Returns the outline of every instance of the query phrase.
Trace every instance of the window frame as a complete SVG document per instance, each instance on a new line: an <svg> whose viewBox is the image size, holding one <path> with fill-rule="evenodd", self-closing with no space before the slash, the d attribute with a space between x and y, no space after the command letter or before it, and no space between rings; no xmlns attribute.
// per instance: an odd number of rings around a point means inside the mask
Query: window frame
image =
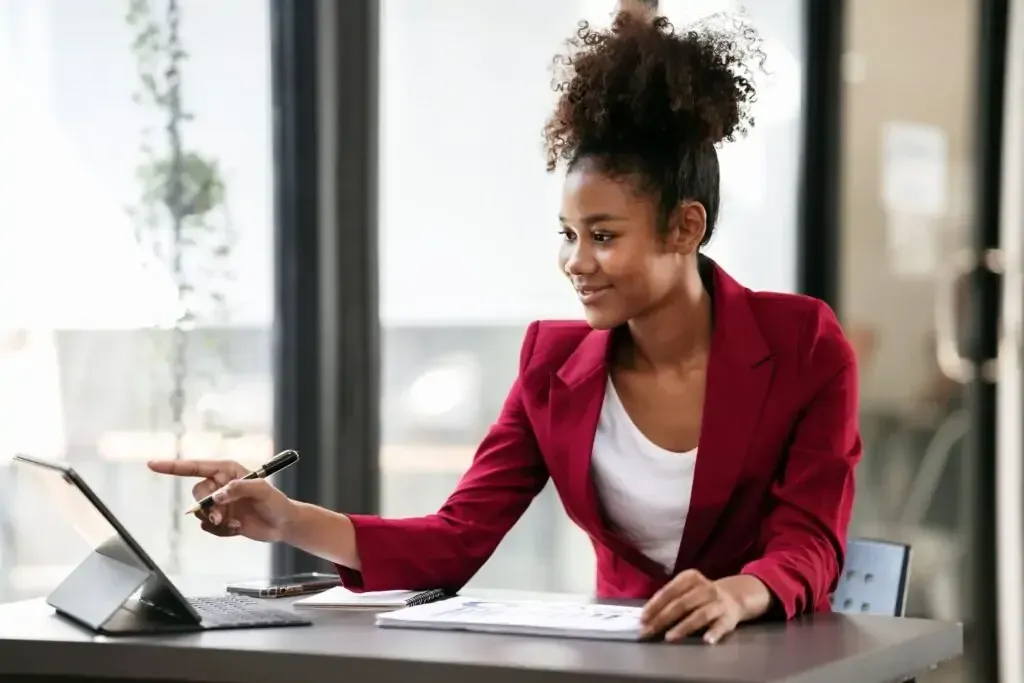
<svg viewBox="0 0 1024 683"><path fill-rule="evenodd" d="M379 1L363 0L339 3L317 3L271 0L275 173L275 444L279 447L299 450L301 462L279 474L282 491L297 499L348 512L375 513L379 508L380 385L377 242L377 147ZM323 561L281 543L273 548L272 569L275 575L331 569Z"/></svg>

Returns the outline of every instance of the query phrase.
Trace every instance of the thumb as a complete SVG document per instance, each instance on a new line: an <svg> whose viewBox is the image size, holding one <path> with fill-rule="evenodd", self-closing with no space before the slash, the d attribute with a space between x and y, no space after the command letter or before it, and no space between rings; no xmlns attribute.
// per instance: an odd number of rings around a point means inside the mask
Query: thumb
<svg viewBox="0 0 1024 683"><path fill-rule="evenodd" d="M248 480L233 480L214 494L214 502L219 505L224 505L245 499L260 500L264 499L269 491L269 484L264 479L252 479Z"/></svg>

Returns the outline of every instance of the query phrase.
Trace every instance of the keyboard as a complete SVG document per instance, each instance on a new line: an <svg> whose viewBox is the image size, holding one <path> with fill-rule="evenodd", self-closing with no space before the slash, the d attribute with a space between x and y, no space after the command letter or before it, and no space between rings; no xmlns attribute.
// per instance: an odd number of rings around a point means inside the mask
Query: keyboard
<svg viewBox="0 0 1024 683"><path fill-rule="evenodd" d="M190 598L189 602L199 615L204 628L213 629L294 626L311 625L311 621L284 609L270 606L264 602L247 596L237 595L226 595L212 597Z"/></svg>

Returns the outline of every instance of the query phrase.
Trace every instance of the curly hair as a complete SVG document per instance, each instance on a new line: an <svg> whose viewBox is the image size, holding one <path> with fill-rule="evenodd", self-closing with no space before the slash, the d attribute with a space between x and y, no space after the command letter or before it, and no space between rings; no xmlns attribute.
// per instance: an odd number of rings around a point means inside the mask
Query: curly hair
<svg viewBox="0 0 1024 683"><path fill-rule="evenodd" d="M567 53L555 56L553 88L560 94L554 111L543 129L549 172L565 161L571 170L583 158L596 162L604 173L636 180L642 189L658 198L663 230L669 215L681 200L702 202L708 217L703 245L711 239L719 206L719 171L716 146L745 134L754 122L749 110L756 97L751 61L765 64L759 35L750 25L733 21L732 26L718 27L710 20L679 31L663 16L649 21L621 11L608 30L597 30L584 20L568 43Z"/></svg>

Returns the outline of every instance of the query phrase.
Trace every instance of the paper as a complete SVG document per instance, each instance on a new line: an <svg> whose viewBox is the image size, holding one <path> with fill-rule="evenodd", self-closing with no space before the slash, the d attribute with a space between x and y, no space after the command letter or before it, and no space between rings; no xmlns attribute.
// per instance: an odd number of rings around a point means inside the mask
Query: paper
<svg viewBox="0 0 1024 683"><path fill-rule="evenodd" d="M363 608L382 607L386 608L403 607L412 599L419 595L418 591L397 590L357 593L339 586L325 591L296 601L293 606L300 607L354 607Z"/></svg>
<svg viewBox="0 0 1024 683"><path fill-rule="evenodd" d="M904 122L891 122L884 125L881 175L883 203L888 211L918 216L940 217L947 214L949 202L949 175L948 142L945 132L937 126Z"/></svg>
<svg viewBox="0 0 1024 683"><path fill-rule="evenodd" d="M453 598L439 602L407 608L378 617L378 623L406 621L424 625L435 624L439 627L454 624L483 627L509 627L517 629L535 630L539 632L554 631L570 634L574 632L636 634L640 631L641 608L637 607L591 604L587 603L556 603L537 601L501 601L466 598Z"/></svg>

